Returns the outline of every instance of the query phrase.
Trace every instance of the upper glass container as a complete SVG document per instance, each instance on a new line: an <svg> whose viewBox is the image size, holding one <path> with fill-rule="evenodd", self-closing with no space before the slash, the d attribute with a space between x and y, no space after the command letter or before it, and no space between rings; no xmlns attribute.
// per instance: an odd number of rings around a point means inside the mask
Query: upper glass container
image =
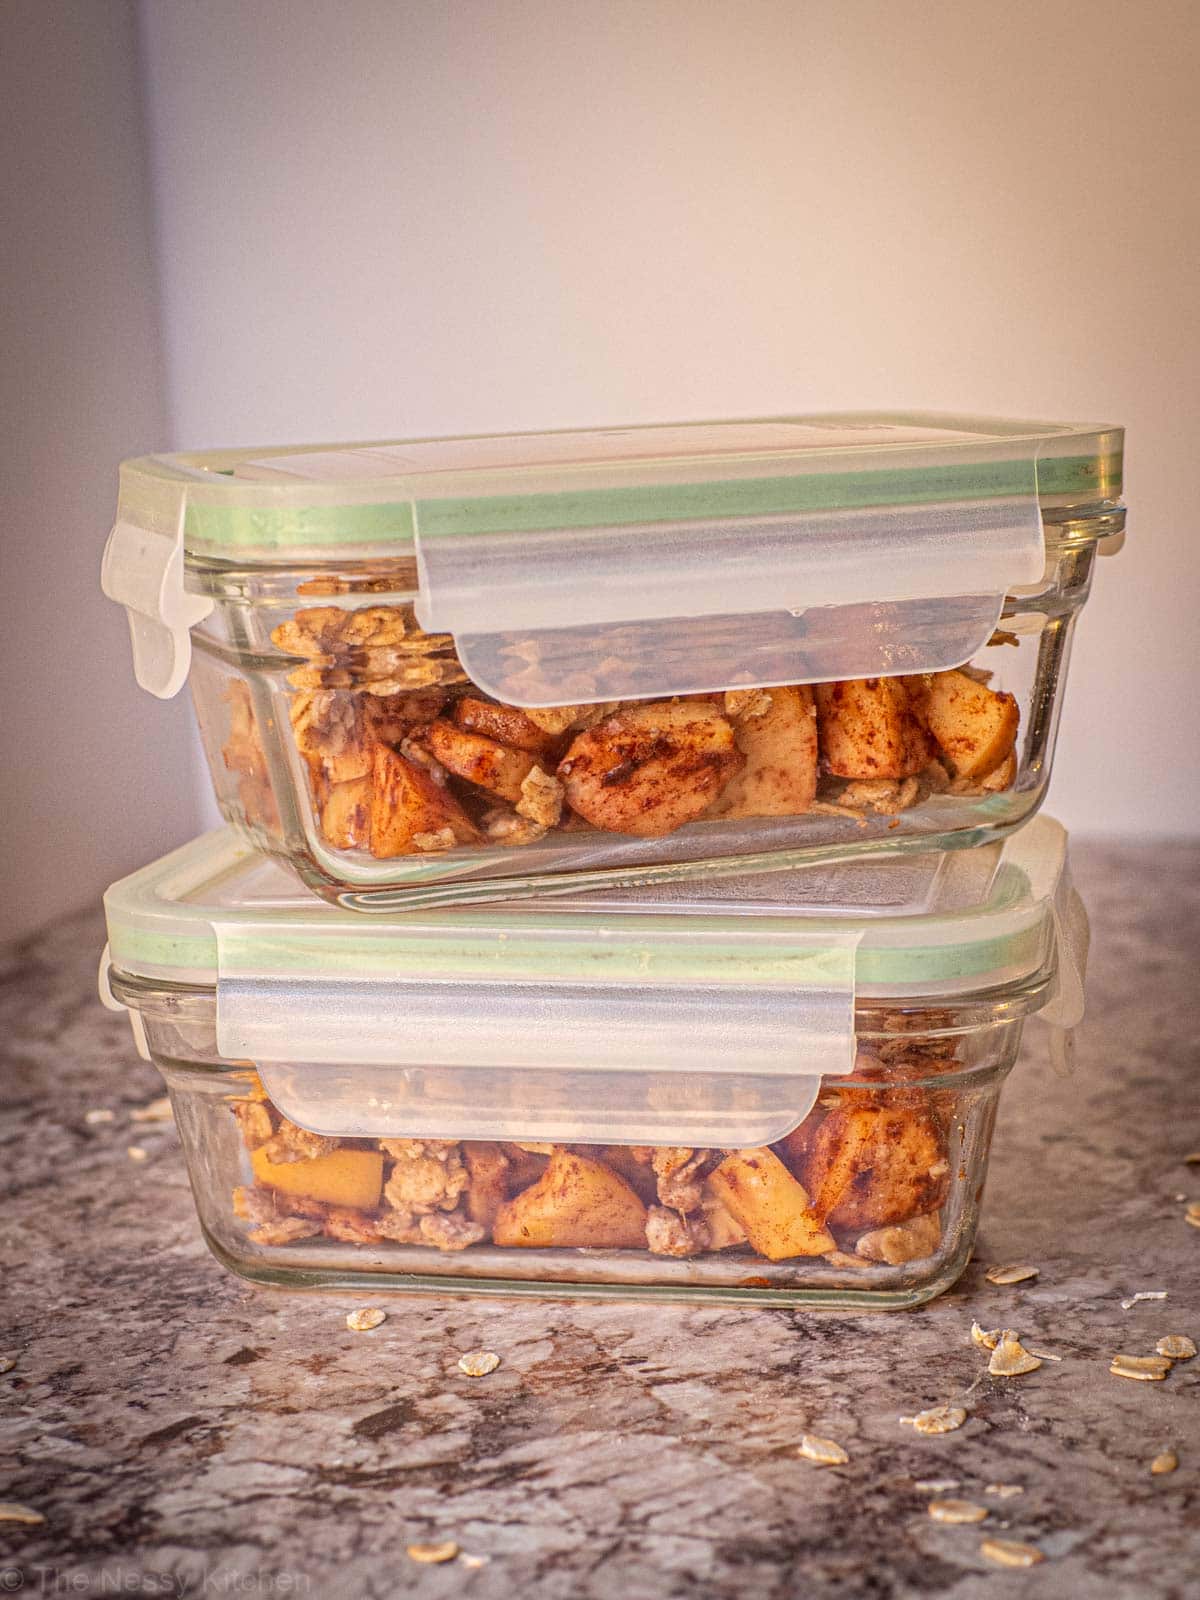
<svg viewBox="0 0 1200 1600"><path fill-rule="evenodd" d="M149 458L126 464L104 571L105 591L128 606L138 680L166 696L190 677L223 811L325 895L359 907L562 890L576 882L649 880L749 858L782 867L810 857L976 842L1027 817L1044 793L1073 618L1086 596L1096 550L1117 548L1123 531L1120 428L861 414Z"/></svg>

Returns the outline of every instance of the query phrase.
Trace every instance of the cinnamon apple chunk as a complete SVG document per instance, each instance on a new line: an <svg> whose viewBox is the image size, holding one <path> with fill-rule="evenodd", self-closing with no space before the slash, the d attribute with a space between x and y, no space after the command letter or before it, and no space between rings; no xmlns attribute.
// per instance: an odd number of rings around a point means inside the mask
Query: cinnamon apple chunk
<svg viewBox="0 0 1200 1600"><path fill-rule="evenodd" d="M834 1228L871 1229L894 1225L939 1208L946 1193L948 1169L945 1139L933 1115L919 1109L893 1106L831 1111L819 1124L809 1148L802 1153L797 1169L812 1198L813 1212Z"/></svg>
<svg viewBox="0 0 1200 1600"><path fill-rule="evenodd" d="M867 678L816 685L816 698L821 754L831 775L854 780L913 777L928 765L933 753L931 741L918 715L911 692L899 678Z"/></svg>
<svg viewBox="0 0 1200 1600"><path fill-rule="evenodd" d="M514 803L522 799L522 783L535 765L536 756L526 749L510 748L494 739L471 731L445 719L437 719L428 726L427 735L430 750L439 763L456 776Z"/></svg>
<svg viewBox="0 0 1200 1600"><path fill-rule="evenodd" d="M731 1152L709 1176L706 1185L745 1232L754 1250L774 1262L797 1256L816 1256L836 1248L835 1240L811 1211L808 1193L771 1150L762 1148Z"/></svg>
<svg viewBox="0 0 1200 1600"><path fill-rule="evenodd" d="M456 799L423 768L381 744L374 746L369 837L372 854L380 858L390 858L432 848L446 848L478 838L477 832Z"/></svg>
<svg viewBox="0 0 1200 1600"><path fill-rule="evenodd" d="M508 1247L544 1247L645 1248L646 1208L626 1182L601 1162L578 1155L570 1150L556 1147L542 1176L533 1185L499 1208L491 1232L496 1245Z"/></svg>
<svg viewBox="0 0 1200 1600"><path fill-rule="evenodd" d="M1013 694L994 690L961 671L953 670L930 675L921 706L930 733L955 777L982 779L1000 767L1014 751L1019 722L1018 704Z"/></svg>
<svg viewBox="0 0 1200 1600"><path fill-rule="evenodd" d="M570 808L598 829L644 837L661 837L703 814L746 760L736 745L732 725L709 701L703 699L638 703L609 716L575 737L557 771Z"/></svg>
<svg viewBox="0 0 1200 1600"><path fill-rule="evenodd" d="M713 817L740 818L801 815L808 810L816 795L818 771L818 742L814 694L808 686L784 686L725 695L725 708L733 723L736 747L746 760L743 768L732 777L706 815Z"/></svg>
<svg viewBox="0 0 1200 1600"><path fill-rule="evenodd" d="M251 1167L257 1184L285 1194L367 1213L377 1208L381 1200L384 1155L378 1151L342 1148L306 1160L278 1163L270 1161L263 1147L250 1152Z"/></svg>
<svg viewBox="0 0 1200 1600"><path fill-rule="evenodd" d="M511 749L526 751L536 756L546 755L555 750L559 740L534 721L521 709L501 703L485 701L468 695L457 701L453 714L455 723L469 733L485 737Z"/></svg>

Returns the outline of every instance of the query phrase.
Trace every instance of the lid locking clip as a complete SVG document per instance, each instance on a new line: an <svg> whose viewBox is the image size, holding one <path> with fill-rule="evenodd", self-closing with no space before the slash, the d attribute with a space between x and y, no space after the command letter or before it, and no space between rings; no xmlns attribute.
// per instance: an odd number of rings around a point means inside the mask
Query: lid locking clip
<svg viewBox="0 0 1200 1600"><path fill-rule="evenodd" d="M184 585L184 496L180 493L169 506L150 508L144 523L130 521L121 511L106 543L100 581L105 595L126 608L131 636L135 675L139 685L161 699L172 699L187 681L191 655L190 629L210 614L215 604L211 598L187 592Z"/></svg>

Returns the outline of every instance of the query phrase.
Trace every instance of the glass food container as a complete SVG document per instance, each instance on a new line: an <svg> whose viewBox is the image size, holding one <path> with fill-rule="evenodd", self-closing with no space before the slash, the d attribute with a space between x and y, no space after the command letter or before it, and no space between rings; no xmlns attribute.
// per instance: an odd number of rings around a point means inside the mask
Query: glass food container
<svg viewBox="0 0 1200 1600"><path fill-rule="evenodd" d="M105 592L128 607L138 681L165 697L189 678L222 814L326 898L363 910L515 896L909 850L971 846L1017 826L1037 808L1047 787L1074 620L1088 593L1096 553L1116 550L1123 536L1122 429L945 417L854 415L144 458L126 464L104 570Z"/></svg>
<svg viewBox="0 0 1200 1600"><path fill-rule="evenodd" d="M895 1308L923 1302L953 1284L972 1252L999 1090L1015 1060L1026 1016L1039 1010L1065 1041L1081 1014L1087 922L1067 880L1065 831L1043 816L1005 840L966 850L579 895L569 899L364 916L320 902L228 830L208 835L112 887L106 898L110 942L100 971L108 1004L128 1007L141 1050L159 1066L169 1088L203 1230L219 1260L250 1279L278 1284L564 1295L634 1294L789 1305Z"/></svg>

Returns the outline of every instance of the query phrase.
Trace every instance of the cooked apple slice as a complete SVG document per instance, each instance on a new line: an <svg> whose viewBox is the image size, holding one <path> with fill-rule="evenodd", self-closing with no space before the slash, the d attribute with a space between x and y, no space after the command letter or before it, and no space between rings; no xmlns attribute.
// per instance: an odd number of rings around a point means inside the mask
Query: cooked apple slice
<svg viewBox="0 0 1200 1600"><path fill-rule="evenodd" d="M380 1205L383 1173L383 1154L377 1151L343 1148L305 1160L282 1163L272 1163L260 1147L250 1153L251 1166L257 1183L280 1192L358 1211L372 1211Z"/></svg>
<svg viewBox="0 0 1200 1600"><path fill-rule="evenodd" d="M514 803L522 799L521 785L535 764L535 756L525 749L511 749L491 738L470 732L444 719L438 719L429 725L427 732L428 745L436 759L453 774Z"/></svg>
<svg viewBox="0 0 1200 1600"><path fill-rule="evenodd" d="M816 685L816 699L821 751L829 771L836 776L854 779L901 778L915 775L928 765L933 752L930 741L919 720L910 692L899 678L871 678Z"/></svg>
<svg viewBox="0 0 1200 1600"><path fill-rule="evenodd" d="M1019 723L1019 709L1014 695L994 690L959 671L949 671L931 675L922 706L929 730L956 777L982 779L1002 765L1014 749Z"/></svg>
<svg viewBox="0 0 1200 1600"><path fill-rule="evenodd" d="M818 740L814 694L807 686L785 686L757 691L747 697L745 708L732 714L735 743L745 759L744 768L733 776L706 815L731 818L803 815L816 795L818 768Z"/></svg>
<svg viewBox="0 0 1200 1600"><path fill-rule="evenodd" d="M454 721L466 731L486 737L512 749L518 749L538 755L549 754L560 743L559 739L538 725L523 710L500 703L495 703L468 696L457 701L454 710Z"/></svg>
<svg viewBox="0 0 1200 1600"><path fill-rule="evenodd" d="M371 781L369 776L347 782L331 784L321 809L321 826L324 837L329 844L340 849L370 849Z"/></svg>
<svg viewBox="0 0 1200 1600"><path fill-rule="evenodd" d="M386 858L415 853L422 847L437 848L468 842L479 836L454 796L437 784L427 771L383 745L376 745L373 758L370 848L375 857Z"/></svg>
<svg viewBox="0 0 1200 1600"><path fill-rule="evenodd" d="M540 1180L500 1208L492 1229L493 1240L498 1246L543 1247L645 1248L646 1208L631 1188L604 1164L556 1147Z"/></svg>
<svg viewBox="0 0 1200 1600"><path fill-rule="evenodd" d="M937 1209L944 1197L948 1170L944 1141L934 1118L924 1111L903 1107L866 1107L854 1110L832 1110L820 1124L809 1155L802 1168L802 1178L813 1198L813 1211L833 1227L871 1229L892 1225Z"/></svg>
<svg viewBox="0 0 1200 1600"><path fill-rule="evenodd" d="M707 700L640 703L613 714L575 738L558 768L569 807L599 829L645 837L661 837L703 814L746 760L736 746L731 723Z"/></svg>
<svg viewBox="0 0 1200 1600"><path fill-rule="evenodd" d="M807 1192L769 1148L733 1152L708 1176L708 1188L740 1224L754 1249L771 1261L794 1257L819 1255L837 1247L834 1239L812 1213Z"/></svg>

